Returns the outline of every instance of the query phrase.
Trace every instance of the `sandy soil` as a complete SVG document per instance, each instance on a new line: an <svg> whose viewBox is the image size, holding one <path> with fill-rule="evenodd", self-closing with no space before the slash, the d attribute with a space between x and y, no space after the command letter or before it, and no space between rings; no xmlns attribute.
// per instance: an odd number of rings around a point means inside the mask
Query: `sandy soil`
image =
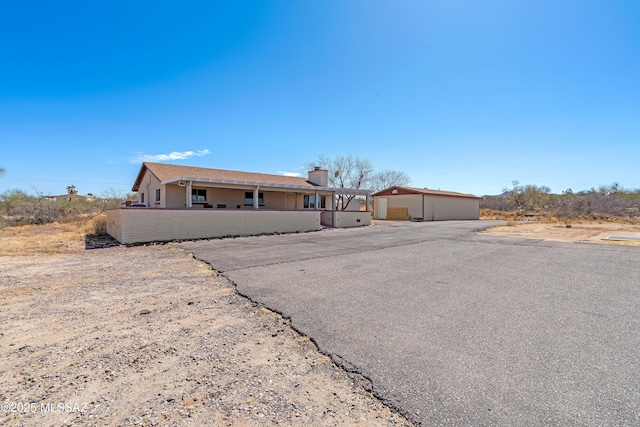
<svg viewBox="0 0 640 427"><path fill-rule="evenodd" d="M88 251L72 247L74 253L0 257L0 383L0 426L161 426L290 426L411 425L402 417L385 406L363 387L367 381L349 376L318 351L311 341L294 331L284 318L238 295L232 285L209 266L190 257L176 247L167 245L129 248L121 247Z"/></svg>
<svg viewBox="0 0 640 427"><path fill-rule="evenodd" d="M84 241L46 227L26 228L0 230L0 385L0 426L24 426L207 425L219 426L306 425L325 426L348 425L384 426L411 425L371 395L367 381L347 374L320 353L309 339L292 330L286 319L242 297L224 277L172 245L128 248L123 247L86 251ZM640 237L640 226L613 224L541 224L522 224L493 228L487 233L536 239L634 245L640 242L620 242L601 240L610 236Z"/></svg>
<svg viewBox="0 0 640 427"><path fill-rule="evenodd" d="M559 224L546 224L542 223L526 224L518 223L514 225L495 227L488 230L484 233L507 236L536 239L570 242L585 242L607 244L613 244L635 246L640 246L640 241L623 241L608 239L612 236L619 236L636 238L640 238L640 226L623 224L609 223L598 224L594 223L583 224L579 223L571 223L569 229L565 223Z"/></svg>

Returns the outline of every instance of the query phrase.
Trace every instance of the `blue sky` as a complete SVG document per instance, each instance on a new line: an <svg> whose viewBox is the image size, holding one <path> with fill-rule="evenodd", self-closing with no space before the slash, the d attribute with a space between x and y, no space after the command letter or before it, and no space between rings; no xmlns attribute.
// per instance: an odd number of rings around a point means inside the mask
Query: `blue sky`
<svg viewBox="0 0 640 427"><path fill-rule="evenodd" d="M129 192L143 158L197 166L270 173L303 172L302 165L322 154L326 156L353 154L370 159L376 167L406 171L416 186L478 194L496 194L516 180L523 184L546 185L556 192L587 189L616 181L628 188L640 188L640 1L578 0L497 1L446 0L200 1L24 1L0 4L0 167L7 169L0 181L0 193L14 188L51 194L63 193L73 183L80 193L100 193L109 187Z"/></svg>

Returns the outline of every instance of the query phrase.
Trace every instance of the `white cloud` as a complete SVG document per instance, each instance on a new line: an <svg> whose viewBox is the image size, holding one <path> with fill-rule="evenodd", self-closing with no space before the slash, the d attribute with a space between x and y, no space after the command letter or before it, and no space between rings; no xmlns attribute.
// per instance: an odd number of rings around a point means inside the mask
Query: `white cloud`
<svg viewBox="0 0 640 427"><path fill-rule="evenodd" d="M158 161L162 161L181 160L190 158L196 156L198 157L207 155L212 153L207 149L203 149L205 150L179 152L175 151L167 154L149 154L139 153L135 156L130 158L130 162L135 164L140 163L147 161L152 162Z"/></svg>
<svg viewBox="0 0 640 427"><path fill-rule="evenodd" d="M301 177L302 175L300 173L292 172L281 171L280 173L285 176L292 177Z"/></svg>

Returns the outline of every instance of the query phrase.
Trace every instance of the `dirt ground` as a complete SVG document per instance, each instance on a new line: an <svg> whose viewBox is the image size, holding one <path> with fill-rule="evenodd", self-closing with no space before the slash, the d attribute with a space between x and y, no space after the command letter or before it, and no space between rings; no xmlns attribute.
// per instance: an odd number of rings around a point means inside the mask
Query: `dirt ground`
<svg viewBox="0 0 640 427"><path fill-rule="evenodd" d="M237 294L232 284L204 263L195 260L173 245L85 250L85 242L69 228L44 226L0 230L0 426L185 426L261 426L278 425L351 426L403 426L412 424L371 395L367 380L346 373L317 351L315 344L292 329L287 320ZM616 244L640 245L638 241L607 241L608 236L640 237L640 226L611 224L539 224L520 224L493 228L487 233L538 239Z"/></svg>
<svg viewBox="0 0 640 427"><path fill-rule="evenodd" d="M636 225L609 223L569 223L570 227L563 223L534 223L530 224L522 223L511 223L511 225L496 227L489 229L484 233L507 236L535 239L569 242L582 242L636 246L640 246L640 240L621 240L615 238L617 237L625 237L629 238L640 239L640 226Z"/></svg>
<svg viewBox="0 0 640 427"><path fill-rule="evenodd" d="M409 422L376 399L366 388L367 380L346 373L317 351L313 343L293 330L286 319L237 294L231 283L207 265L190 257L173 245L85 250L82 244L61 242L52 253L31 248L30 255L0 256L0 405L0 426L270 426L274 425L295 426L410 426ZM0 248L13 248L11 233L0 232Z"/></svg>

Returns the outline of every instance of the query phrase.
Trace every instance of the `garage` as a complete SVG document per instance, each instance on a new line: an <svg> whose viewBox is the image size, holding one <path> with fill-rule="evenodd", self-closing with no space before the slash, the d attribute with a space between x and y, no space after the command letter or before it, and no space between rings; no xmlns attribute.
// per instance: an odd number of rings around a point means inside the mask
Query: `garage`
<svg viewBox="0 0 640 427"><path fill-rule="evenodd" d="M374 219L428 221L453 220L479 220L479 214L481 197L469 194L421 188L393 186L373 194L373 211Z"/></svg>

